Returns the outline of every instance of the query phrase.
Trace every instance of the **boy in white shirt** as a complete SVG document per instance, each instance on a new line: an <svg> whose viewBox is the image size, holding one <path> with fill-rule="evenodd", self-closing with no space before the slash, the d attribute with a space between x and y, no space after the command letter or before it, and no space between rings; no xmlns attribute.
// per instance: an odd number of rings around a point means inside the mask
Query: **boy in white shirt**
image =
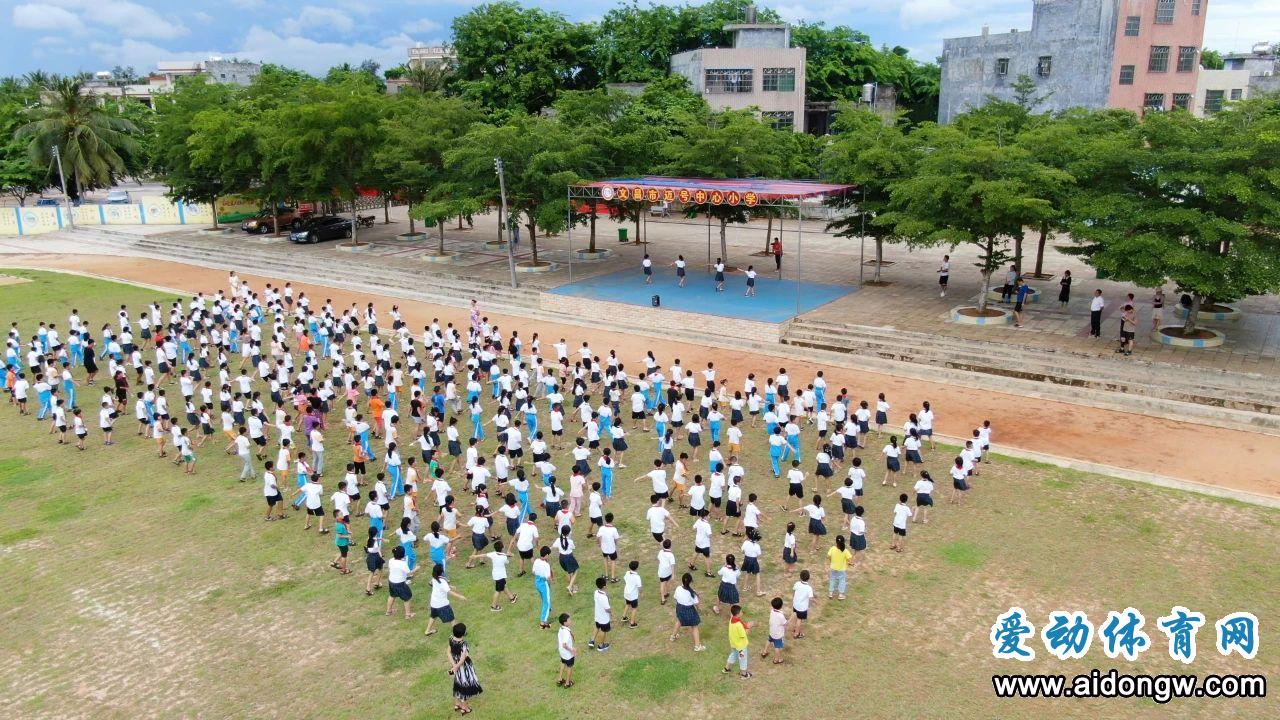
<svg viewBox="0 0 1280 720"><path fill-rule="evenodd" d="M628 563L628 571L624 574L623 581L624 588L623 595L625 606L623 620L628 622L629 627L633 628L638 627L638 607L641 588L643 584L641 576L637 571L639 567L639 561L633 560Z"/></svg>

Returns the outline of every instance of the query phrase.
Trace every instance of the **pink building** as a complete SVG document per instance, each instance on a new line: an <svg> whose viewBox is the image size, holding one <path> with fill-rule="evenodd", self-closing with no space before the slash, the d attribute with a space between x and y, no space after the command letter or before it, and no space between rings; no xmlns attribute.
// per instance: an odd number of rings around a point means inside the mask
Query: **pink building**
<svg viewBox="0 0 1280 720"><path fill-rule="evenodd" d="M1110 90L1107 105L1141 112L1146 109L1192 108L1199 70L1199 55L1203 39L1207 0L1121 0L1115 30L1115 47L1112 65Z"/></svg>

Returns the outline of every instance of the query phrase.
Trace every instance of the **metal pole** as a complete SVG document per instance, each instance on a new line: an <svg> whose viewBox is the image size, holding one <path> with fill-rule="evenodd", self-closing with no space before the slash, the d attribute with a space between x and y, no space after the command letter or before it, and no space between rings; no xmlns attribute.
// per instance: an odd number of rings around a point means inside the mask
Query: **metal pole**
<svg viewBox="0 0 1280 720"><path fill-rule="evenodd" d="M501 158L495 158L494 164L500 185L500 196L503 215L509 226L512 224L506 198L504 168ZM514 258L511 228L507 227L507 251L510 276L510 283L512 288L518 287Z"/></svg>
<svg viewBox="0 0 1280 720"><path fill-rule="evenodd" d="M860 245L859 282L859 286L864 285L865 259L865 228L866 224L865 203L865 185L861 190L862 196L862 200L859 207L859 212L861 220Z"/></svg>
<svg viewBox="0 0 1280 720"><path fill-rule="evenodd" d="M707 216L707 268L710 269L712 265L711 256L711 215L708 209Z"/></svg>
<svg viewBox="0 0 1280 720"><path fill-rule="evenodd" d="M568 203L568 231L569 257L568 263L569 277L570 282L574 280L573 267L574 252L572 235L573 221L573 208L572 187L570 186L566 190Z"/></svg>
<svg viewBox="0 0 1280 720"><path fill-rule="evenodd" d="M802 217L803 209L803 198L798 200L797 211L797 266L796 291L796 316L800 316L801 294L801 272L803 229Z"/></svg>
<svg viewBox="0 0 1280 720"><path fill-rule="evenodd" d="M778 238L785 237L785 227L784 225L785 213L780 211L778 219L779 223ZM782 278L782 272L781 263L778 263L777 271L779 280Z"/></svg>
<svg viewBox="0 0 1280 720"><path fill-rule="evenodd" d="M52 153L53 157L57 163L59 174L61 188L64 195L64 199L67 205L67 217L69 225L74 229L74 220L66 185L63 167L61 162L60 149L55 144L52 148Z"/></svg>

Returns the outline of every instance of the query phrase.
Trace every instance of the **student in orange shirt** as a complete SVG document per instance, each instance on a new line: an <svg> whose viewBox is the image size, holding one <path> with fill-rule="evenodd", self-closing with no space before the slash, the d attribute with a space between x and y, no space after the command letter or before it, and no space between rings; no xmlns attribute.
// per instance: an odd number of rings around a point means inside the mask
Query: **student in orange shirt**
<svg viewBox="0 0 1280 720"><path fill-rule="evenodd" d="M382 438L383 416L385 408L385 403L374 390L369 401L369 408L374 420L372 429L375 437Z"/></svg>

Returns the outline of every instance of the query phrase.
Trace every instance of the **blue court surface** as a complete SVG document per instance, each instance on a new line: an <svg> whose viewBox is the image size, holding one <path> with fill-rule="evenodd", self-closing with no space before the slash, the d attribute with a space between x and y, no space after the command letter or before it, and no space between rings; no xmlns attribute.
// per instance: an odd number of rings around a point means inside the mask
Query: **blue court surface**
<svg viewBox="0 0 1280 720"><path fill-rule="evenodd" d="M745 297L746 279L742 273L727 273L724 292L716 292L713 274L690 270L684 288L678 288L674 268L655 269L652 285L645 284L642 272L637 269L626 270L563 285L548 291L556 294L651 307L651 297L656 294L660 296L662 308L770 323L781 323L856 291L856 286L801 282L797 299L797 285L795 281L757 276L755 297Z"/></svg>

